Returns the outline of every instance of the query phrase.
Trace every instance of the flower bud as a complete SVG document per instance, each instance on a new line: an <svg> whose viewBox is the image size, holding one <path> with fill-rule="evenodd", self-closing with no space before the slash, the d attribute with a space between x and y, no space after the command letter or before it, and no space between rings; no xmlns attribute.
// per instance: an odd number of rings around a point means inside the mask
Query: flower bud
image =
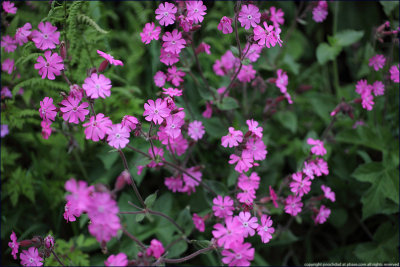
<svg viewBox="0 0 400 267"><path fill-rule="evenodd" d="M44 240L45 247L48 249L53 249L54 247L54 238L50 235L48 235Z"/></svg>
<svg viewBox="0 0 400 267"><path fill-rule="evenodd" d="M25 247L30 246L34 243L30 240L23 240L19 242L19 244L21 247Z"/></svg>
<svg viewBox="0 0 400 267"><path fill-rule="evenodd" d="M103 72L107 67L109 63L108 60L104 60L100 65L98 69L98 72Z"/></svg>
<svg viewBox="0 0 400 267"><path fill-rule="evenodd" d="M66 45L64 41L62 41L60 45L60 55L64 61L67 57L67 50Z"/></svg>

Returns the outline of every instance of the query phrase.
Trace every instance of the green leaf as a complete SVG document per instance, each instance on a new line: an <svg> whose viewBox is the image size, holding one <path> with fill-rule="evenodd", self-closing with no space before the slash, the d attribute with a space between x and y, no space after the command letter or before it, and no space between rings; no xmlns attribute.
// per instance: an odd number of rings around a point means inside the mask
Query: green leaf
<svg viewBox="0 0 400 267"><path fill-rule="evenodd" d="M152 208L153 205L157 197L158 189L156 192L150 195L146 198L144 202L146 206L146 207L151 208Z"/></svg>
<svg viewBox="0 0 400 267"><path fill-rule="evenodd" d="M182 227L185 232L185 233L188 237L192 231L194 227L193 220L192 222L192 217L190 213L189 207L187 206L180 212L176 221L177 224Z"/></svg>
<svg viewBox="0 0 400 267"><path fill-rule="evenodd" d="M399 5L399 1L379 1L382 6L384 11L387 16L390 16L391 12Z"/></svg>
<svg viewBox="0 0 400 267"><path fill-rule="evenodd" d="M242 64L247 66L247 65L251 64L251 62L248 58L244 58L246 59L242 60Z"/></svg>
<svg viewBox="0 0 400 267"><path fill-rule="evenodd" d="M136 222L140 222L145 218L145 214L137 214L136 217Z"/></svg>
<svg viewBox="0 0 400 267"><path fill-rule="evenodd" d="M329 45L326 43L321 43L317 48L316 52L316 56L319 64L323 65L328 62L328 61L333 60L338 56L342 49L340 46L335 46L333 47Z"/></svg>
<svg viewBox="0 0 400 267"><path fill-rule="evenodd" d="M336 34L334 37L336 41L336 45L342 47L351 45L355 43L360 40L363 36L364 35L364 31L349 30L345 30Z"/></svg>
<svg viewBox="0 0 400 267"><path fill-rule="evenodd" d="M293 113L295 112L285 111L280 111L282 112L277 112L276 115L277 120L287 129L288 129L293 133L295 133L297 130L297 116Z"/></svg>
<svg viewBox="0 0 400 267"><path fill-rule="evenodd" d="M363 203L363 220L375 214L390 214L399 210L394 203L399 204L398 194L399 196L399 180L398 178L399 174L397 168L386 169L381 162L370 162L372 163L367 163L360 166L353 172L352 176L356 178L358 181L371 183L372 185L364 194L360 201Z"/></svg>
<svg viewBox="0 0 400 267"><path fill-rule="evenodd" d="M235 109L239 107L237 100L231 97L224 97L222 101L223 102L217 102L217 107L221 110L230 110Z"/></svg>

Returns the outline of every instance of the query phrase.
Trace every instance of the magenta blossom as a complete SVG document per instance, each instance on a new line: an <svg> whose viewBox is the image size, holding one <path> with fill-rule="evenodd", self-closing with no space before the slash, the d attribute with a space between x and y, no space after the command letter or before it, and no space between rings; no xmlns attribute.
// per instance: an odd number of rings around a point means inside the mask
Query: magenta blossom
<svg viewBox="0 0 400 267"><path fill-rule="evenodd" d="M202 1L190 1L186 2L187 13L187 17L193 20L195 24L196 23L200 23L202 22L204 18L202 17L206 14L205 10L207 10L206 6L205 5L204 6Z"/></svg>
<svg viewBox="0 0 400 267"><path fill-rule="evenodd" d="M5 52L9 53L15 51L15 50L17 47L15 38L11 37L8 35L4 36L3 35L1 42L1 47L4 47Z"/></svg>
<svg viewBox="0 0 400 267"><path fill-rule="evenodd" d="M277 72L277 78L275 82L276 86L280 89L281 93L283 93L287 92L288 78L287 74L281 69L278 69Z"/></svg>
<svg viewBox="0 0 400 267"><path fill-rule="evenodd" d="M382 68L384 67L386 60L384 56L385 55L378 54L369 59L369 63L368 66L373 67L375 71L377 71Z"/></svg>
<svg viewBox="0 0 400 267"><path fill-rule="evenodd" d="M250 64L248 65L243 65L242 68L237 76L237 77L239 81L244 83L246 82L250 82L255 78L256 70L254 70L252 65Z"/></svg>
<svg viewBox="0 0 400 267"><path fill-rule="evenodd" d="M204 219L198 215L199 214L194 213L192 219L195 226L197 230L201 231L199 232L204 232L205 230L205 226Z"/></svg>
<svg viewBox="0 0 400 267"><path fill-rule="evenodd" d="M324 142L317 139L315 140L311 138L308 138L307 141L308 144L314 146L311 149L311 153L322 156L326 154L327 152L325 148L324 147Z"/></svg>
<svg viewBox="0 0 400 267"><path fill-rule="evenodd" d="M375 96L383 95L384 93L385 87L382 81L375 81L372 85L372 91L374 92Z"/></svg>
<svg viewBox="0 0 400 267"><path fill-rule="evenodd" d="M165 120L163 119L169 116L171 111L170 110L167 106L167 102L161 99L162 98L157 98L155 102L151 99L147 101L144 105L145 112L144 110L143 116L145 116L145 120L149 121L153 121L156 124L160 124Z"/></svg>
<svg viewBox="0 0 400 267"><path fill-rule="evenodd" d="M223 147L234 147L239 145L239 143L243 141L243 134L240 130L236 130L232 127L229 127L229 131L228 135L224 136L221 138L221 142Z"/></svg>
<svg viewBox="0 0 400 267"><path fill-rule="evenodd" d="M177 138L180 134L181 136L181 128L184 123L184 121L180 116L176 115L171 115L165 118L166 122L165 131L169 137L170 137L173 139Z"/></svg>
<svg viewBox="0 0 400 267"><path fill-rule="evenodd" d="M254 160L263 160L266 158L267 152L266 147L262 139L257 139L251 138L247 141L246 146L246 151L253 156Z"/></svg>
<svg viewBox="0 0 400 267"><path fill-rule="evenodd" d="M183 29L184 32L188 32L193 28L193 24L194 22L192 17L184 16L185 15L180 15L178 18L179 22L179 26Z"/></svg>
<svg viewBox="0 0 400 267"><path fill-rule="evenodd" d="M277 196L275 192L272 188L273 187L269 186L270 196L271 199L275 207L277 208L279 207L276 201L277 200Z"/></svg>
<svg viewBox="0 0 400 267"><path fill-rule="evenodd" d="M12 94L8 87L7 86L3 86L5 87L2 87L1 92L1 99L8 98L12 98Z"/></svg>
<svg viewBox="0 0 400 267"><path fill-rule="evenodd" d="M34 247L31 247L27 250L23 250L20 255L21 263L21 265L26 266L43 266L43 262L42 264L43 259L39 255L38 249Z"/></svg>
<svg viewBox="0 0 400 267"><path fill-rule="evenodd" d="M146 44L148 44L153 40L158 40L161 32L161 27L159 26L155 27L155 25L152 21L151 23L146 23L145 26L140 34L142 42Z"/></svg>
<svg viewBox="0 0 400 267"><path fill-rule="evenodd" d="M202 42L202 44L201 42L197 48L196 47L195 53L198 54L204 52L207 54L211 54L210 47L210 45L204 42Z"/></svg>
<svg viewBox="0 0 400 267"><path fill-rule="evenodd" d="M55 79L55 75L60 75L62 70L64 69L63 58L56 53L52 54L50 50L49 50L44 53L45 59L41 56L37 57L37 62L39 62L34 65L34 68L39 70L39 75L41 75L43 80L44 79L46 78L46 75L49 80L53 80Z"/></svg>
<svg viewBox="0 0 400 267"><path fill-rule="evenodd" d="M167 79L167 81L169 81L175 86L180 86L180 84L183 80L182 77L184 77L186 75L185 72L178 70L176 66L171 66L173 67L168 68Z"/></svg>
<svg viewBox="0 0 400 267"><path fill-rule="evenodd" d="M26 23L23 27L18 28L15 35L15 39L16 41L20 46L28 42L28 37L30 36L31 32L32 31L30 31L32 27L30 23Z"/></svg>
<svg viewBox="0 0 400 267"><path fill-rule="evenodd" d="M17 10L17 8L13 5L15 4L9 1L3 1L2 5L3 9L6 13L12 14L16 14Z"/></svg>
<svg viewBox="0 0 400 267"><path fill-rule="evenodd" d="M136 126L139 122L137 118L133 116L127 115L126 114L123 118L121 123L122 125L123 126L127 128L131 131L135 130L136 128Z"/></svg>
<svg viewBox="0 0 400 267"><path fill-rule="evenodd" d="M328 165L326 161L325 161L321 158L317 158L316 160L316 164L317 168L315 168L315 172L317 176L321 176L322 174L327 175L329 174Z"/></svg>
<svg viewBox="0 0 400 267"><path fill-rule="evenodd" d="M112 86L111 84L111 80L106 77L102 74L99 75L93 72L91 76L86 78L82 87L85 91L87 96L92 98L93 99L99 98L100 97L105 99L105 98L110 96L111 92L110 90Z"/></svg>
<svg viewBox="0 0 400 267"><path fill-rule="evenodd" d="M8 245L11 249L12 250L11 253L13 257L16 261L17 257L17 255L19 247L19 243L17 241L17 237L13 230L12 233L10 236L11 242L8 243Z"/></svg>
<svg viewBox="0 0 400 267"><path fill-rule="evenodd" d="M166 2L165 3L161 3L157 9L155 11L157 21L158 19L161 26L162 25L167 26L174 23L175 19L175 13L177 12L177 8L173 4Z"/></svg>
<svg viewBox="0 0 400 267"><path fill-rule="evenodd" d="M217 239L217 242L218 246L222 247L222 245L225 249L230 248L231 245L237 243L242 243L244 239L243 236L243 230L241 227L241 223L238 218L239 217L227 217L226 219L225 217L225 222L226 226L223 225L218 223L219 224L214 225L214 229L216 229L212 231L213 236Z"/></svg>
<svg viewBox="0 0 400 267"><path fill-rule="evenodd" d="M301 197L309 192L311 188L311 183L310 178L306 177L303 180L302 173L303 172L298 172L292 175L293 182L290 183L290 187L292 192L297 196L297 195Z"/></svg>
<svg viewBox="0 0 400 267"><path fill-rule="evenodd" d="M162 94L167 95L171 97L178 96L182 96L182 90L181 90L177 88L174 88L171 87L167 88L163 88L163 90Z"/></svg>
<svg viewBox="0 0 400 267"><path fill-rule="evenodd" d="M85 119L86 115L90 114L88 109L87 111L87 107L90 105L86 102L84 102L80 105L79 106L80 100L73 97L74 96L69 96L68 98L63 100L61 103L64 107L60 108L61 112L63 112L63 119L68 122L78 124L80 120L82 123Z"/></svg>
<svg viewBox="0 0 400 267"><path fill-rule="evenodd" d="M246 172L254 165L252 153L249 152L245 150L243 150L241 155L240 157L234 154L231 154L230 157L229 164L233 164L237 163L235 167L235 170L240 173Z"/></svg>
<svg viewBox="0 0 400 267"><path fill-rule="evenodd" d="M321 185L321 188L324 193L325 198L326 198L332 201L333 202L335 202L335 194L331 189L330 187L323 185Z"/></svg>
<svg viewBox="0 0 400 267"><path fill-rule="evenodd" d="M86 139L90 139L96 142L100 140L104 139L105 135L109 130L112 124L112 122L109 118L104 116L104 114L100 113L99 113L95 116L90 117L90 121L82 125L86 128L84 131L86 138Z"/></svg>
<svg viewBox="0 0 400 267"><path fill-rule="evenodd" d="M393 82L398 83L399 83L400 78L399 75L399 65L393 65L390 69L390 78Z"/></svg>
<svg viewBox="0 0 400 267"><path fill-rule="evenodd" d="M166 177L164 181L165 186L170 190L175 193L175 192L179 192L182 190L183 186L183 182L181 178L179 177Z"/></svg>
<svg viewBox="0 0 400 267"><path fill-rule="evenodd" d="M263 215L262 214L261 221L261 225L259 226L257 230L259 235L261 236L261 239L263 243L267 243L272 239L272 235L275 231L274 227L272 227L273 222L270 217L271 216Z"/></svg>
<svg viewBox="0 0 400 267"><path fill-rule="evenodd" d="M70 210L72 210L76 209L79 217L82 212L86 212L91 202L91 196L94 191L94 186L88 186L86 181L76 181L76 180L72 178L67 181L66 180L65 187L66 191L70 192L72 194L65 196L66 200L70 203Z"/></svg>
<svg viewBox="0 0 400 267"><path fill-rule="evenodd" d="M237 199L242 203L249 204L253 203L256 197L255 193L256 193L254 188L249 184L243 184L240 188L244 191L238 193L237 195Z"/></svg>
<svg viewBox="0 0 400 267"><path fill-rule="evenodd" d="M258 127L259 123L256 121L252 119L250 120L246 120L246 124L248 125L248 129L254 136L258 138L262 138L263 134L263 129L262 127Z"/></svg>
<svg viewBox="0 0 400 267"><path fill-rule="evenodd" d="M155 146L153 148L151 147L149 148L148 153L152 159L152 160L147 166L151 168L154 168L158 166L162 166L163 165L162 161L166 159L163 157L164 153L164 152L163 148L159 148Z"/></svg>
<svg viewBox="0 0 400 267"><path fill-rule="evenodd" d="M330 216L331 210L323 205L321 205L320 209L317 215L314 220L316 225L318 222L319 224L323 224L327 219Z"/></svg>
<svg viewBox="0 0 400 267"><path fill-rule="evenodd" d="M328 14L328 6L326 2L327 1L319 1L317 6L312 10L313 18L314 21L319 23L324 21L326 18Z"/></svg>
<svg viewBox="0 0 400 267"><path fill-rule="evenodd" d="M238 187L243 190L247 189L245 188L250 188L255 190L258 189L260 181L260 178L256 172L252 172L250 176L249 177L244 174L240 174L238 180Z"/></svg>
<svg viewBox="0 0 400 267"><path fill-rule="evenodd" d="M286 198L285 205L285 212L293 216L296 216L302 210L303 204L301 201L301 198L296 196L290 195Z"/></svg>
<svg viewBox="0 0 400 267"><path fill-rule="evenodd" d="M256 62L260 56L261 50L262 52L263 47L255 43L250 45L251 44L247 43L244 49L244 51L248 51L244 53L246 53L246 58L247 58L252 62Z"/></svg>
<svg viewBox="0 0 400 267"><path fill-rule="evenodd" d="M8 58L4 60L2 64L2 71L3 71L9 74L13 74L12 73L15 69L14 64L14 60L12 59L8 59Z"/></svg>
<svg viewBox="0 0 400 267"><path fill-rule="evenodd" d="M201 121L196 121L196 120L190 123L189 124L188 130L188 134L193 140L197 141L202 138L205 132L204 127Z"/></svg>
<svg viewBox="0 0 400 267"><path fill-rule="evenodd" d="M371 90L370 85L368 85L367 80L363 79L357 82L356 87L355 85L356 91L355 89L356 93L357 93L361 95L366 92L370 90Z"/></svg>
<svg viewBox="0 0 400 267"><path fill-rule="evenodd" d="M283 25L284 24L284 20L283 15L284 17L284 11L283 13L282 9L277 9L273 6L271 7L270 8L270 19L273 23L275 28L279 27L279 25Z"/></svg>
<svg viewBox="0 0 400 267"><path fill-rule="evenodd" d="M56 47L60 42L59 43L60 32L57 32L57 27L53 26L50 22L40 22L38 26L38 30L34 30L32 33L32 40L35 44L38 49L44 50L51 49L55 49Z"/></svg>
<svg viewBox="0 0 400 267"><path fill-rule="evenodd" d="M4 138L7 134L8 136L9 132L8 125L2 124L1 125L0 132L1 138Z"/></svg>
<svg viewBox="0 0 400 267"><path fill-rule="evenodd" d="M42 100L44 101L40 101L40 105L39 112L40 116L43 120L47 122L54 121L57 114L56 108L53 103L53 99L48 97L46 97Z"/></svg>
<svg viewBox="0 0 400 267"><path fill-rule="evenodd" d="M242 212L244 211L240 212L238 218L241 223L242 223L241 227L243 228L243 237L245 238L249 236L254 236L255 232L259 225L258 224L258 220L256 217L252 217L250 212Z"/></svg>
<svg viewBox="0 0 400 267"><path fill-rule="evenodd" d="M128 261L127 256L126 254L121 252L122 253L120 253L116 255L110 255L105 262L104 261L105 266L126 266L128 265Z"/></svg>
<svg viewBox="0 0 400 267"><path fill-rule="evenodd" d="M161 48L160 57L160 62L161 62L168 66L172 65L178 62L179 60L179 54L170 52L166 52L163 48Z"/></svg>
<svg viewBox="0 0 400 267"><path fill-rule="evenodd" d="M280 39L279 32L280 34L280 29L278 28L274 30L274 26L270 25L268 26L267 22L264 21L263 24L264 28L260 26L256 26L253 30L254 36L254 40L259 42L257 43L262 46L266 46L267 48L274 47L277 43L281 46L282 46L282 42Z"/></svg>
<svg viewBox="0 0 400 267"><path fill-rule="evenodd" d="M225 264L228 264L228 266L250 266L250 260L251 262L254 258L255 249L251 247L251 243L247 243L235 242L230 247L226 249L221 252L222 256L224 256L221 261Z"/></svg>
<svg viewBox="0 0 400 267"><path fill-rule="evenodd" d="M64 211L63 218L68 222L66 223L76 221L76 217L78 217L82 214L81 213L72 203L68 201L65 206Z"/></svg>
<svg viewBox="0 0 400 267"><path fill-rule="evenodd" d="M165 84L167 77L164 72L160 71L158 71L154 76L153 78L154 80L155 85L158 87L163 87Z"/></svg>
<svg viewBox="0 0 400 267"><path fill-rule="evenodd" d="M202 114L203 117L206 118L211 118L212 116L212 107L210 103L211 102L206 102L206 108L204 112Z"/></svg>
<svg viewBox="0 0 400 267"><path fill-rule="evenodd" d="M241 22L241 26L245 28L247 30L251 28L249 27L256 27L260 21L261 13L260 15L259 8L254 5L250 4L248 5L243 5L239 14L238 20Z"/></svg>
<svg viewBox="0 0 400 267"><path fill-rule="evenodd" d="M228 17L224 16L221 19L219 24L218 25L218 30L222 31L223 34L228 34L233 32L232 23L232 19Z"/></svg>
<svg viewBox="0 0 400 267"><path fill-rule="evenodd" d="M114 57L109 54L103 52L99 50L97 50L97 53L102 57L107 60L110 64L115 65L119 65L123 66L123 62L119 60L114 59Z"/></svg>
<svg viewBox="0 0 400 267"><path fill-rule="evenodd" d="M234 208L233 205L234 203L232 199L228 196L223 197L221 196L217 196L217 197L213 199L213 204L214 204L212 208L215 216L221 218L226 218L232 215L233 213Z"/></svg>
<svg viewBox="0 0 400 267"><path fill-rule="evenodd" d="M125 147L129 142L130 132L129 128L124 126L121 124L115 124L117 125L112 125L110 131L109 129L107 140L109 145L117 149L121 149Z"/></svg>
<svg viewBox="0 0 400 267"><path fill-rule="evenodd" d="M164 42L162 47L164 48L166 52L170 52L174 53L179 54L181 50L185 47L186 41L182 38L182 34L180 31L179 33L177 29L175 29L171 32L167 32L166 31L162 38Z"/></svg>
<svg viewBox="0 0 400 267"><path fill-rule="evenodd" d="M153 256L157 259L161 257L161 256L165 251L165 250L162 243L156 239L152 239L150 243L150 247L147 249L146 254L148 256Z"/></svg>
<svg viewBox="0 0 400 267"><path fill-rule="evenodd" d="M50 136L52 132L51 123L44 121L41 122L42 132L42 138L44 139L48 139Z"/></svg>

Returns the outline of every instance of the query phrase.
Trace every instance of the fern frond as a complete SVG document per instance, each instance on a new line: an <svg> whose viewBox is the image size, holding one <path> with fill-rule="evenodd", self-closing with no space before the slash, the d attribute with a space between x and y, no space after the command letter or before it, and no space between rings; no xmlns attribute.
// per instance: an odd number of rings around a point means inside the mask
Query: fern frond
<svg viewBox="0 0 400 267"><path fill-rule="evenodd" d="M93 20L89 17L85 15L81 14L78 14L77 17L77 21L84 24L91 26L97 31L101 33L106 34L109 32L103 29Z"/></svg>
<svg viewBox="0 0 400 267"><path fill-rule="evenodd" d="M40 56L43 56L43 53L35 53L28 55L29 56L21 57L15 62L15 66L19 66L20 64L24 64L29 61L35 59L36 59Z"/></svg>
<svg viewBox="0 0 400 267"><path fill-rule="evenodd" d="M31 78L21 82L15 85L12 90L13 95L15 95L21 87L41 87L55 89L66 91L70 90L69 89L66 83L54 81L51 81L46 79L42 79L38 77L39 78Z"/></svg>

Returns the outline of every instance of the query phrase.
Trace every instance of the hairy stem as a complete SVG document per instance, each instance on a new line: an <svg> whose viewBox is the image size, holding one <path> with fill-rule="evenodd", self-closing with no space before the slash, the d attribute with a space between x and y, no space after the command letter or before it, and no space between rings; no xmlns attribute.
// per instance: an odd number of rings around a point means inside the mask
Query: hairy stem
<svg viewBox="0 0 400 267"><path fill-rule="evenodd" d="M125 234L134 241L144 250L146 250L146 246L138 239L130 233L124 228L122 228L122 229L124 233Z"/></svg>
<svg viewBox="0 0 400 267"><path fill-rule="evenodd" d="M215 249L214 246L209 246L211 247L204 248L197 251L185 257L177 259L169 259L161 258L161 260L157 261L160 263L158 264L164 263L168 263L175 264L184 262L193 258L199 255Z"/></svg>
<svg viewBox="0 0 400 267"><path fill-rule="evenodd" d="M65 266L57 255L53 249L51 251L55 258L60 264L61 266Z"/></svg>

